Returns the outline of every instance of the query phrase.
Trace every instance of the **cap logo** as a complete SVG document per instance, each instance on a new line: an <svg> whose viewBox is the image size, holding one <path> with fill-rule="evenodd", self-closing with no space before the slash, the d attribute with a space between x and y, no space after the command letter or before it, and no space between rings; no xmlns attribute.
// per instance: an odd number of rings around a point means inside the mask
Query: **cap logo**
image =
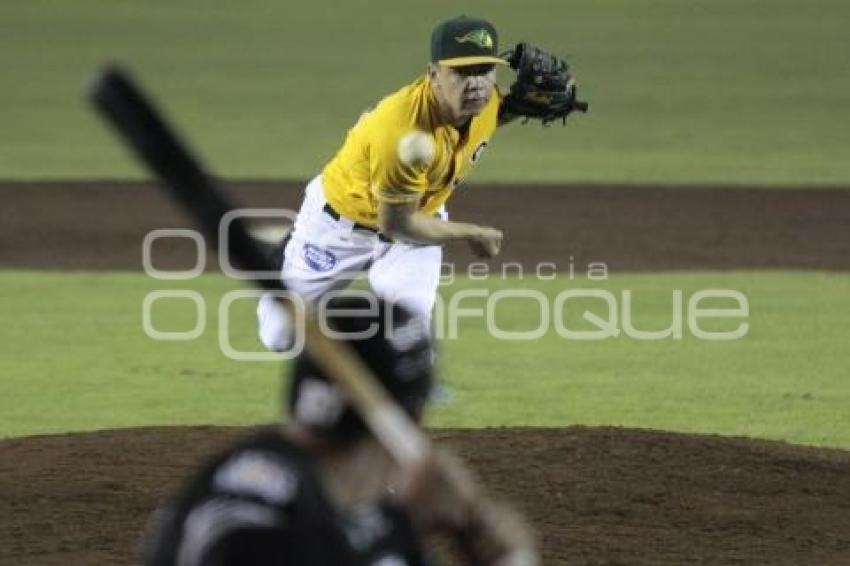
<svg viewBox="0 0 850 566"><path fill-rule="evenodd" d="M467 33L464 35L459 37L455 37L455 40L459 43L472 43L476 45L480 48L489 50L493 48L493 40L489 32L485 29L477 29Z"/></svg>

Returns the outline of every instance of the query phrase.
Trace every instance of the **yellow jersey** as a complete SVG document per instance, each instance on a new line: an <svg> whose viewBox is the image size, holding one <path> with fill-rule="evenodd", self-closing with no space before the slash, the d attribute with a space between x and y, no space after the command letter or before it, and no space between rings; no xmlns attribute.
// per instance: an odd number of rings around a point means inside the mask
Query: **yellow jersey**
<svg viewBox="0 0 850 566"><path fill-rule="evenodd" d="M343 145L322 172L325 198L338 213L361 224L376 228L379 201L392 203L417 202L419 210L429 214L436 213L480 157L498 123L499 94L496 88L482 112L473 118L464 135L451 125L437 125L436 104L429 77L425 75L382 100L373 110L367 111L349 131ZM433 145L427 161L406 159L400 148L411 133L424 134Z"/></svg>

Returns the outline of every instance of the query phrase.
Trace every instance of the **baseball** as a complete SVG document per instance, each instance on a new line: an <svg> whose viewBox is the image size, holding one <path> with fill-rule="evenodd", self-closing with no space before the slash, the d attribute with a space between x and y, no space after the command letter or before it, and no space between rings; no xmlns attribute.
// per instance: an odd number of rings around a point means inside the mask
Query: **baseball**
<svg viewBox="0 0 850 566"><path fill-rule="evenodd" d="M421 131L413 131L401 137L398 144L398 154L401 162L406 165L413 167L422 167L430 165L434 159L435 151L435 145L431 136Z"/></svg>

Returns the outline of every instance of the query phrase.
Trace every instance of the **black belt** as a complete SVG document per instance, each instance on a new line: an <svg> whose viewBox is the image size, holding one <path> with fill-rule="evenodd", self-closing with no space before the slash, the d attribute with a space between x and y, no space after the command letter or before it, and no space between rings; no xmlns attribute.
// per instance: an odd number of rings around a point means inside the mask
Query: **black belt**
<svg viewBox="0 0 850 566"><path fill-rule="evenodd" d="M388 243L392 243L392 240L383 234L376 228L359 223L353 222L352 229L369 231L375 233L381 241ZM326 203L322 210L335 220L339 222L341 215L328 203Z"/></svg>

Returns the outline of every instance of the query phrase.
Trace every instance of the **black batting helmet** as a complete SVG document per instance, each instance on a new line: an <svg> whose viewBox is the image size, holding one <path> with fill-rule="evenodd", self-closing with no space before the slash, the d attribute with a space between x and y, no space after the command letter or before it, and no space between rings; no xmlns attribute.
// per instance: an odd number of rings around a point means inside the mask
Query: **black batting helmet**
<svg viewBox="0 0 850 566"><path fill-rule="evenodd" d="M342 296L331 299L319 313L320 321L325 321L328 328L337 333L336 337L352 346L390 395L414 420L419 420L433 381L432 345L428 323L420 317L416 317L400 305L365 296ZM352 439L366 433L366 425L350 406L339 388L328 379L306 351L296 358L289 390L288 402L291 418L320 435L339 440Z"/></svg>

